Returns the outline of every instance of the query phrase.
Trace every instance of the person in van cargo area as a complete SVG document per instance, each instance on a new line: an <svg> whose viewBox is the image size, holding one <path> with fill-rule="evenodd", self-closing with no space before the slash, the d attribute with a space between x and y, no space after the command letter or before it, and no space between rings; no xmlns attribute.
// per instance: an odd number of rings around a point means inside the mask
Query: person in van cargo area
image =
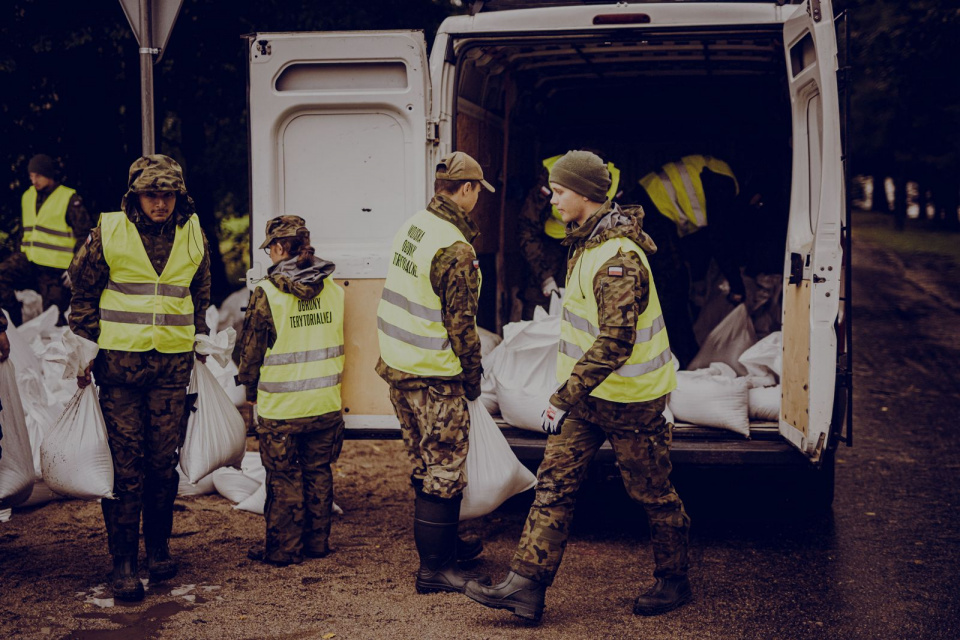
<svg viewBox="0 0 960 640"><path fill-rule="evenodd" d="M561 244L565 234L565 226L556 207L550 204L552 194L548 182L549 169L563 156L557 155L543 160L537 182L528 193L521 210L519 220L519 239L520 247L527 269L527 280L523 295L522 319L528 320L533 318L534 308L538 305L548 309L551 294L558 294L566 273L566 248ZM620 171L611 161L606 164L611 174L611 184L607 195L611 200L619 193Z"/></svg>
<svg viewBox="0 0 960 640"><path fill-rule="evenodd" d="M468 541L458 538L459 513L466 481L465 464L468 446L469 417L467 401L479 398L481 379L481 345L476 323L481 274L472 242L479 232L470 215L483 189L493 192L479 164L464 152L455 152L441 159L435 173L435 194L427 207L404 222L394 238L392 256L378 312L379 360L375 370L390 385L390 398L401 425L402 436L412 465L411 482L415 491L414 539L421 563L414 583L418 592L461 591L467 579L480 577L461 569L457 562L473 559L483 551L479 540Z"/></svg>
<svg viewBox="0 0 960 640"><path fill-rule="evenodd" d="M675 609L693 598L687 576L689 518L669 478L672 425L663 418L667 395L676 387L674 368L658 295L647 257L657 248L640 227L641 216L628 214L606 197L611 175L600 157L585 151L569 151L549 171L553 200L568 227L564 244L570 249L557 364L557 379L560 384L543 413L543 428L549 435L539 470L535 496L506 580L492 587L470 580L463 593L485 606L507 609L524 618L539 622L544 608L545 593L559 568L570 530L576 496L590 462L606 439L610 440L628 494L645 508L649 520L656 567L654 585L635 600L634 614L655 615Z"/></svg>
<svg viewBox="0 0 960 640"><path fill-rule="evenodd" d="M331 277L336 265L315 256L304 218L286 214L267 221L266 238L260 248L267 252L273 264L267 277L258 283L249 301L240 338L239 382L246 385L248 402L257 403L259 419L258 431L260 455L266 470L265 542L250 549L249 558L280 567L301 562L303 556L318 558L328 554L333 496L333 477L331 467L341 452L344 432L340 393L344 358L343 318L344 291Z"/></svg>
<svg viewBox="0 0 960 640"><path fill-rule="evenodd" d="M22 306L15 296L16 289L34 289L41 295L44 310L55 304L59 309L57 325L65 324L63 316L70 302L70 287L66 273L76 251L87 237L92 226L92 221L80 197L75 190L59 183L57 164L47 155L39 154L32 157L27 166L31 185L22 196L22 224L19 234L19 249L15 251L0 264L0 306L8 312L14 325L22 324Z"/></svg>
<svg viewBox="0 0 960 640"><path fill-rule="evenodd" d="M128 190L121 201L121 211L104 213L69 267L72 281L70 329L80 337L99 342L100 352L77 383L81 388L89 384L91 367L99 388L99 397L113 458L115 499L101 502L113 564L112 587L115 599L133 601L143 599L144 591L137 572L141 512L148 570L151 582L173 578L179 569L168 548L178 484L178 447L183 443L188 415L186 391L195 358L195 335L208 333L205 318L210 299L210 256L192 198L187 193L180 164L165 155L150 155L137 159L129 169Z"/></svg>
<svg viewBox="0 0 960 640"><path fill-rule="evenodd" d="M650 261L661 282L663 313L670 332L674 352L683 368L694 358L699 348L693 329L694 316L691 312L691 286L705 280L710 262L714 260L729 284L728 300L733 304L740 304L745 298L745 287L740 270L739 244L735 219L739 189L736 177L728 164L722 160L706 155L689 155L645 175L639 182L640 186L630 197L648 212L657 211L661 216L647 215L644 226L659 248Z"/></svg>

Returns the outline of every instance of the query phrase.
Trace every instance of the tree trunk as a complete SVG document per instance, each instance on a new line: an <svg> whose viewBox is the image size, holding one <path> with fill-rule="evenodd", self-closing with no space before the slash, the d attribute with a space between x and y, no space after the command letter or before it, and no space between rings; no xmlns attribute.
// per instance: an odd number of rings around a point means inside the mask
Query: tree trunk
<svg viewBox="0 0 960 640"><path fill-rule="evenodd" d="M904 174L898 174L895 180L894 199L894 208L893 212L894 218L894 226L898 231L902 231L905 226L907 215L907 190L906 188L907 180Z"/></svg>
<svg viewBox="0 0 960 640"><path fill-rule="evenodd" d="M889 205L887 200L885 188L885 177L879 174L872 175L873 187L870 210L874 212L890 213Z"/></svg>

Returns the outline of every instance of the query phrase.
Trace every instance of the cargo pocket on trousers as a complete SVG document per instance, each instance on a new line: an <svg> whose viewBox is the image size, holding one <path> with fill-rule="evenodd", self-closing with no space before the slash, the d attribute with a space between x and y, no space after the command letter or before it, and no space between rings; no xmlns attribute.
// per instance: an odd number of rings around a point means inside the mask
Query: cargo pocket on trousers
<svg viewBox="0 0 960 640"><path fill-rule="evenodd" d="M437 442L449 445L455 444L466 439L466 432L469 419L466 399L461 388L457 389L452 389L439 386L430 386L428 390L429 405L428 409L429 431Z"/></svg>

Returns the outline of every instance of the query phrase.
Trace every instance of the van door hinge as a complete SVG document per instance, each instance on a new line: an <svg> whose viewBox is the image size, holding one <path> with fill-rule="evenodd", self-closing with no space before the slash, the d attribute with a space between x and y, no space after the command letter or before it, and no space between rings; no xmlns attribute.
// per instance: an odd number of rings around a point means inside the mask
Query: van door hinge
<svg viewBox="0 0 960 640"><path fill-rule="evenodd" d="M808 14L810 14L814 21L818 23L821 21L822 17L821 0L809 0L808 9Z"/></svg>
<svg viewBox="0 0 960 640"><path fill-rule="evenodd" d="M439 122L431 121L428 120L426 124L426 138L428 142L432 142L435 144L439 144Z"/></svg>

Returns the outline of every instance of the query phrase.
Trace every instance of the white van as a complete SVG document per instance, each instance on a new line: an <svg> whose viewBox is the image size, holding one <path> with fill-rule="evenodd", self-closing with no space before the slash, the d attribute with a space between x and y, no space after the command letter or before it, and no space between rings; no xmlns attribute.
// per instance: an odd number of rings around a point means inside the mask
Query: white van
<svg viewBox="0 0 960 640"><path fill-rule="evenodd" d="M398 428L385 385L373 371L377 358L376 308L386 273L392 237L403 220L429 202L436 159L453 150L464 150L479 160L498 192L480 200L478 252L485 275L480 325L497 332L508 320L521 266L516 234L518 212L541 159L568 150L568 141L590 135L613 154L624 173L639 179L648 168L688 153L709 153L696 145L718 145L740 157L767 158L793 170L783 195L784 228L782 307L783 355L782 398L779 422L752 422L750 439L729 432L676 424L672 457L676 465L798 465L820 469L806 484L811 500L828 506L833 496L833 453L839 440L850 440L847 401L850 395L847 314L844 255L848 240L841 148L837 45L831 0L759 2L701 2L689 1L635 3L533 2L534 8L495 10L521 2L489 2L478 14L447 18L438 31L429 56L421 31L259 33L249 36L249 86L252 248L263 242L265 220L284 213L304 216L318 254L337 263L336 276L346 289L346 369L342 392L350 437L398 437ZM504 426L520 457L540 455L545 439ZM251 277L264 273L269 261L254 251Z"/></svg>

